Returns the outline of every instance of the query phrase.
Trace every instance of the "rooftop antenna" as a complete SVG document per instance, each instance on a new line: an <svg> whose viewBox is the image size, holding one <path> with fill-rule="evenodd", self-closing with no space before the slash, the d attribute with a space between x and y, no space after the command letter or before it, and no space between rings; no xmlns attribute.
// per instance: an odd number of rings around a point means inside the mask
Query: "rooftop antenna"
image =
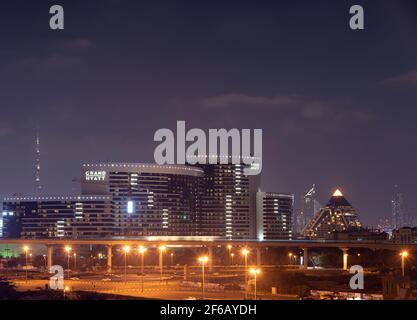
<svg viewBox="0 0 417 320"><path fill-rule="evenodd" d="M41 166L40 159L41 161L40 155L41 157L40 150L40 140L39 131L39 127L37 124L36 135L36 146L35 171L35 194L36 196L40 196L42 189L40 177Z"/></svg>

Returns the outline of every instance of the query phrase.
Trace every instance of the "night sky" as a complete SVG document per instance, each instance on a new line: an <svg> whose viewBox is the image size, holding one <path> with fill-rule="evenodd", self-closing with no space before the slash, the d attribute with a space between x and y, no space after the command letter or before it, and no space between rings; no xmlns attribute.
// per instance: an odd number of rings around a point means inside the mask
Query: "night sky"
<svg viewBox="0 0 417 320"><path fill-rule="evenodd" d="M298 197L313 183L317 183L320 202L325 203L334 189L340 187L365 224L375 224L380 218L390 216L390 201L394 183L398 184L405 195L406 207L409 214L417 212L414 196L417 192L416 166L417 158L416 138L417 134L417 4L415 0L343 1L292 0L280 1L201 1L153 1L103 0L10 1L0 0L0 157L0 196L22 193L29 195L34 191L34 143L37 122L40 128L42 160L42 181L45 194L77 193L79 186L71 180L79 176L81 163L105 161L153 162L154 132L161 127L175 129L177 120L185 120L188 128L263 128L263 161L262 190L293 193ZM49 6L60 3L65 8L65 31L49 30ZM359 3L365 8L365 31L352 31L349 27L349 7Z"/></svg>

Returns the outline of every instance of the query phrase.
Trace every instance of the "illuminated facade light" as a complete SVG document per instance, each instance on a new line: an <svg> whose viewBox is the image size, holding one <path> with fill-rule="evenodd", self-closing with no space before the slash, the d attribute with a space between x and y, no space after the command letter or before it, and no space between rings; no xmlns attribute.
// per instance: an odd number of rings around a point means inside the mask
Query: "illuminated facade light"
<svg viewBox="0 0 417 320"><path fill-rule="evenodd" d="M333 194L334 197L343 197L343 195L339 189L337 189Z"/></svg>
<svg viewBox="0 0 417 320"><path fill-rule="evenodd" d="M134 213L134 202L131 200L130 199L127 203L127 213L130 214Z"/></svg>

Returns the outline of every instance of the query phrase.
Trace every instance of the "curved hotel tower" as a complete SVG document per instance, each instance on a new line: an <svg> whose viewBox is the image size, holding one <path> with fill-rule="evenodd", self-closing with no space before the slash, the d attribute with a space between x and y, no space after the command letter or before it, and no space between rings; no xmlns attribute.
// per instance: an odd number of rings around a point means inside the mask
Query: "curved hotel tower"
<svg viewBox="0 0 417 320"><path fill-rule="evenodd" d="M167 236L178 237L200 236L233 240L247 240L290 239L292 227L291 220L293 201L291 194L283 197L271 194L258 198L261 203L257 211L257 193L259 188L259 176L245 175L246 164L163 165L132 163L100 163L96 164L83 164L81 172L81 194L76 196L44 197L19 197L5 198L3 204L3 238L68 238L153 237ZM268 205L270 197L275 205L279 205L279 209ZM262 229L262 237L258 236Z"/></svg>
<svg viewBox="0 0 417 320"><path fill-rule="evenodd" d="M199 190L199 183L204 174L201 169L188 166L145 164L125 164L104 163L100 164L84 164L82 170L82 179L81 194L86 195L94 194L109 195L111 199L111 210L114 221L114 235L119 236L137 237L144 236L194 236L198 234Z"/></svg>

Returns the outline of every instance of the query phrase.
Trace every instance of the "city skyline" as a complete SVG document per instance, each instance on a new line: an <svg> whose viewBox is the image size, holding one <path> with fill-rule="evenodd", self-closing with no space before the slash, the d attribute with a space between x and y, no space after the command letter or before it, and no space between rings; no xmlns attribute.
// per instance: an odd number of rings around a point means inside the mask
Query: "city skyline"
<svg viewBox="0 0 417 320"><path fill-rule="evenodd" d="M417 300L417 201L416 145L417 127L417 0L340 1L328 0L245 0L235 1L213 0L59 0L15 0L2 2L0 13L0 202L0 301L89 301L132 300L132 307L160 316L203 317L269 317L286 301L353 300L380 301L376 310L382 311L383 300Z"/></svg>
<svg viewBox="0 0 417 320"><path fill-rule="evenodd" d="M416 53L415 29L417 8L413 1L392 2L386 1L364 5L366 14L365 30L358 34L348 28L350 4L319 1L313 3L265 2L254 4L242 1L238 8L229 3L198 4L189 2L141 4L125 1L90 2L62 1L66 14L66 29L55 33L47 28L49 1L6 3L0 15L0 33L7 44L0 51L0 79L3 89L0 105L3 115L0 125L0 150L2 157L0 195L5 196L20 192L33 194L36 123L40 131L43 193L76 193L79 187L71 180L79 175L79 164L98 161L153 162L153 133L160 128L174 128L177 120L184 120L193 128L263 128L264 135L262 190L293 193L297 201L308 186L317 185L319 202L323 204L337 187L352 201L363 223L375 225L380 219L391 216L392 187L398 184L404 194L406 213L413 215L417 207L409 200L417 190L417 181L413 168L417 155L411 148L416 131L413 121L415 117Z"/></svg>

